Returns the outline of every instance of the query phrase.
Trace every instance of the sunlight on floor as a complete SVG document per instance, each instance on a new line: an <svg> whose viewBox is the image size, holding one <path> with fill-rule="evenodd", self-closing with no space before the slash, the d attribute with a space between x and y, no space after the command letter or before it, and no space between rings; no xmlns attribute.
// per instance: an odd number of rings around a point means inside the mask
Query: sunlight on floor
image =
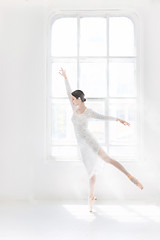
<svg viewBox="0 0 160 240"><path fill-rule="evenodd" d="M88 207L87 205L70 205L64 204L66 205L62 205L65 209L77 219L83 219L84 221L91 222L96 218L96 216L89 212Z"/></svg>
<svg viewBox="0 0 160 240"><path fill-rule="evenodd" d="M124 206L116 205L94 205L92 214L89 212L88 207L87 205L69 205L66 204L62 206L71 214L77 219L82 219L85 221L91 222L95 220L97 214L100 216L106 216L119 222L151 222L149 221L156 222L160 222L160 207L153 205L129 205L129 204Z"/></svg>
<svg viewBox="0 0 160 240"><path fill-rule="evenodd" d="M107 239L112 240L159 240L160 232L160 205L153 203L148 204L135 202L122 203L102 202L98 201L94 204L92 213L89 212L88 204L85 202L79 202L80 204L64 201L65 202L36 201L25 204L27 203L20 202L0 204L0 239L5 240L75 240L98 240L96 239L105 240Z"/></svg>
<svg viewBox="0 0 160 240"><path fill-rule="evenodd" d="M148 206L142 205L137 205L139 206L134 205L130 205L128 206L140 215L146 217L147 220L148 218L148 221L160 222L160 207L159 207L155 205L146 205Z"/></svg>

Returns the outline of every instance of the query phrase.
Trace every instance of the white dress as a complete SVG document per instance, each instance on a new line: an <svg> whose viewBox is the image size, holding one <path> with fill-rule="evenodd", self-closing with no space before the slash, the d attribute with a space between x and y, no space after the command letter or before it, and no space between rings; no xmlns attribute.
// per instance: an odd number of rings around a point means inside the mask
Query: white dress
<svg viewBox="0 0 160 240"><path fill-rule="evenodd" d="M116 121L117 118L115 117L110 116L106 116L96 112L90 108L86 108L84 112L80 114L76 113L77 107L72 104L71 91L72 93L68 80L65 79L65 84L68 97L70 101L73 112L72 118L71 118L74 128L79 150L80 150L80 155L88 174L89 179L90 178L95 174L99 173L103 169L104 163L104 161L98 156L98 152L101 146L93 135L88 129L88 119L91 118L99 119Z"/></svg>

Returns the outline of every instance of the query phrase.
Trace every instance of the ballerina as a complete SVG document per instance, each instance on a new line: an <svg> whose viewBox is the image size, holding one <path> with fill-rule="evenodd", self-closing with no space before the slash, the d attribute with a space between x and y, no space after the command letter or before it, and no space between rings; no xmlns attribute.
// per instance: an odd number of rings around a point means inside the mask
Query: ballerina
<svg viewBox="0 0 160 240"><path fill-rule="evenodd" d="M115 117L103 115L97 112L90 108L87 108L84 103L86 100L84 92L80 90L76 90L72 92L65 70L62 67L59 71L59 74L64 77L66 90L73 112L72 118L71 119L73 124L78 145L81 154L81 158L85 166L89 179L89 183L90 193L88 197L88 203L90 212L92 212L92 208L93 204L97 199L94 195L94 190L96 179L96 175L102 167L102 160L104 160L103 162L111 164L121 171L136 185L142 190L143 188L142 184L134 177L117 161L113 159L105 152L96 139L88 129L88 119L91 118L107 120L114 121L118 121L124 125L130 126L130 124L124 120Z"/></svg>

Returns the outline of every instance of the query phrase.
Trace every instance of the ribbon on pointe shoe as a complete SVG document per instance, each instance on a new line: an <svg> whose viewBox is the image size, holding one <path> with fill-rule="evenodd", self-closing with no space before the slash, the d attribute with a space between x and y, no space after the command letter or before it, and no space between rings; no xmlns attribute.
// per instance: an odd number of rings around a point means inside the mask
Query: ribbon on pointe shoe
<svg viewBox="0 0 160 240"><path fill-rule="evenodd" d="M94 196L89 196L88 199L88 201L90 212L92 212L92 206L95 200L96 200L98 199Z"/></svg>

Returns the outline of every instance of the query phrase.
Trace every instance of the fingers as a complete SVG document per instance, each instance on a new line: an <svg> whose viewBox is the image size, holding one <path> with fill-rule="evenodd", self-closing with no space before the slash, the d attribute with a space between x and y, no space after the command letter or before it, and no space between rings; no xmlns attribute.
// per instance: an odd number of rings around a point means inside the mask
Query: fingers
<svg viewBox="0 0 160 240"><path fill-rule="evenodd" d="M125 122L127 123L125 125L131 126L130 125L130 123Z"/></svg>
<svg viewBox="0 0 160 240"><path fill-rule="evenodd" d="M61 67L60 71L59 69L59 75L60 73L63 77L65 74L65 70Z"/></svg>
<svg viewBox="0 0 160 240"><path fill-rule="evenodd" d="M130 124L126 122L122 123L125 125L128 125L129 127Z"/></svg>
<svg viewBox="0 0 160 240"><path fill-rule="evenodd" d="M60 68L59 72L62 71L60 72L65 73L65 71L61 66L61 70Z"/></svg>
<svg viewBox="0 0 160 240"><path fill-rule="evenodd" d="M130 126L130 123L129 123L125 121L121 120L121 122L123 125L127 125Z"/></svg>
<svg viewBox="0 0 160 240"><path fill-rule="evenodd" d="M130 126L130 123L126 122L127 125Z"/></svg>
<svg viewBox="0 0 160 240"><path fill-rule="evenodd" d="M61 71L64 72L66 71L61 67Z"/></svg>

